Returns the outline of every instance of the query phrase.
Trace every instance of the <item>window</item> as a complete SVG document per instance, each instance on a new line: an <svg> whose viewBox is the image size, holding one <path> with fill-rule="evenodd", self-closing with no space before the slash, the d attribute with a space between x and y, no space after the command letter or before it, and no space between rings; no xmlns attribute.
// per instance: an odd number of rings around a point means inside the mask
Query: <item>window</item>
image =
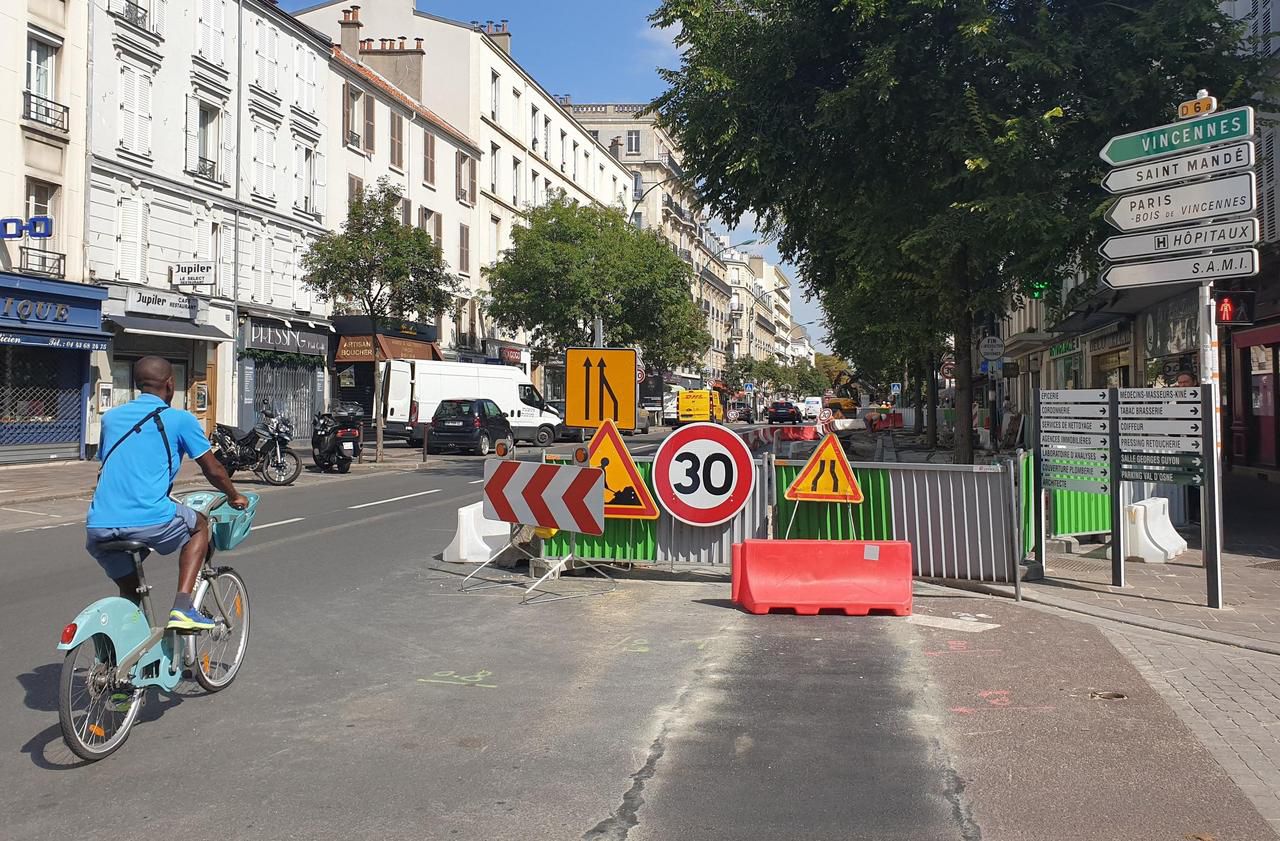
<svg viewBox="0 0 1280 841"><path fill-rule="evenodd" d="M536 205L541 203L539 192L539 182L540 184L539 173L536 171L531 171L531 180L530 199L531 203Z"/></svg>
<svg viewBox="0 0 1280 841"><path fill-rule="evenodd" d="M625 135L626 139L626 154L639 154L641 150L640 145L640 130L627 130Z"/></svg>
<svg viewBox="0 0 1280 841"><path fill-rule="evenodd" d="M572 146L572 179L576 182L578 179L578 168L579 144L577 141L573 141Z"/></svg>
<svg viewBox="0 0 1280 841"><path fill-rule="evenodd" d="M262 18L257 18L255 22L255 63L256 77L252 83L265 90L274 93L278 91L279 50L279 31Z"/></svg>
<svg viewBox="0 0 1280 841"><path fill-rule="evenodd" d="M491 72L490 99L490 116L493 121L499 121L500 117L500 75L496 72Z"/></svg>
<svg viewBox="0 0 1280 841"><path fill-rule="evenodd" d="M434 135L430 130L424 129L424 151L423 182L429 185L434 185L436 180L436 140Z"/></svg>
<svg viewBox="0 0 1280 841"><path fill-rule="evenodd" d="M366 95L363 100L364 123L363 146L365 152L372 154L375 148L375 129L376 101L372 95Z"/></svg>
<svg viewBox="0 0 1280 841"><path fill-rule="evenodd" d="M422 205L419 212L419 227L424 230L427 231L437 245L442 244L442 226L443 218L441 214L435 212Z"/></svg>
<svg viewBox="0 0 1280 841"><path fill-rule="evenodd" d="M196 110L195 166L193 170L198 176L211 180L216 180L218 175L218 166L217 162L220 133L218 124L220 112L216 107L207 103L197 101Z"/></svg>
<svg viewBox="0 0 1280 841"><path fill-rule="evenodd" d="M593 140L597 142L599 141L599 130L590 130L589 133Z"/></svg>
<svg viewBox="0 0 1280 841"><path fill-rule="evenodd" d="M567 138L567 134L563 129L560 133L560 169L562 173L567 171L567 146L566 142Z"/></svg>
<svg viewBox="0 0 1280 841"><path fill-rule="evenodd" d="M550 117L544 117L543 126L543 157L549 161L550 149L550 129L551 121Z"/></svg>
<svg viewBox="0 0 1280 841"><path fill-rule="evenodd" d="M457 199L461 202L474 205L476 198L476 175L477 163L475 159L459 150L456 154L455 181L457 188Z"/></svg>
<svg viewBox="0 0 1280 841"><path fill-rule="evenodd" d="M306 213L317 216L321 213L320 201L323 196L324 177L323 172L323 155L311 147L297 144L294 151L294 163L295 193L294 206Z"/></svg>
<svg viewBox="0 0 1280 841"><path fill-rule="evenodd" d="M498 262L499 245L501 237L500 219L496 216L491 216L490 223L490 228L488 265L493 266Z"/></svg>
<svg viewBox="0 0 1280 841"><path fill-rule="evenodd" d="M535 104L531 109L530 138L531 147L536 152L539 147L539 137L538 133L539 125L539 109Z"/></svg>
<svg viewBox="0 0 1280 841"><path fill-rule="evenodd" d="M643 198L644 192L643 175L639 172L635 172L633 175L633 198L636 200Z"/></svg>
<svg viewBox="0 0 1280 841"><path fill-rule="evenodd" d="M495 144L491 144L490 173L490 192L497 196L498 193L499 165L500 147Z"/></svg>
<svg viewBox="0 0 1280 841"><path fill-rule="evenodd" d="M404 170L403 138L404 122L401 114L392 111L390 115L390 163L393 168Z"/></svg>
<svg viewBox="0 0 1280 841"><path fill-rule="evenodd" d="M643 228L643 214L641 211L632 212L631 221L636 228Z"/></svg>
<svg viewBox="0 0 1280 841"><path fill-rule="evenodd" d="M460 273L467 274L470 270L470 256L469 227L465 224L459 224L459 260L458 269Z"/></svg>
<svg viewBox="0 0 1280 841"><path fill-rule="evenodd" d="M31 178L26 178L26 193L25 212L28 219L39 216L54 218L56 214L56 201L58 190L58 185ZM34 242L50 244L51 240L41 239ZM59 228L55 224L54 228L55 236Z"/></svg>
<svg viewBox="0 0 1280 841"><path fill-rule="evenodd" d="M511 92L512 102L512 106L511 113L517 122L521 113L521 92L517 89L513 88Z"/></svg>
<svg viewBox="0 0 1280 841"><path fill-rule="evenodd" d="M344 82L343 109L343 135L345 144L360 149L362 140L360 132L363 92L359 89Z"/></svg>
<svg viewBox="0 0 1280 841"><path fill-rule="evenodd" d="M358 198L362 198L363 194L363 182L361 178L353 175L349 175L348 182L348 200L349 204L354 203Z"/></svg>
<svg viewBox="0 0 1280 841"><path fill-rule="evenodd" d="M119 90L120 102L120 126L121 134L120 145L122 149L139 155L150 156L151 128L151 94L152 78L147 72L132 65L122 64Z"/></svg>
<svg viewBox="0 0 1280 841"><path fill-rule="evenodd" d="M521 162L519 158L513 158L512 167L512 201L513 205L519 206L520 200L522 168Z"/></svg>
<svg viewBox="0 0 1280 841"><path fill-rule="evenodd" d="M407 227L411 225L412 215L411 210L412 206L410 200L406 198L402 198L400 203L401 215L401 221L403 226Z"/></svg>
<svg viewBox="0 0 1280 841"><path fill-rule="evenodd" d="M201 0L198 13L198 28L197 49L200 56L219 65L223 65L225 58L227 0Z"/></svg>
<svg viewBox="0 0 1280 841"><path fill-rule="evenodd" d="M53 100L55 91L55 58L58 48L38 38L28 38L26 91L46 99Z"/></svg>

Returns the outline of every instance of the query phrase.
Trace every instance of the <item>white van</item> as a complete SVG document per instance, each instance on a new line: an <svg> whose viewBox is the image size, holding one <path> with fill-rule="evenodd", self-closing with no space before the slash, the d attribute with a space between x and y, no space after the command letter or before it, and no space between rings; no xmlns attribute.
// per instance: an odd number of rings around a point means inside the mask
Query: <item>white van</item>
<svg viewBox="0 0 1280 841"><path fill-rule="evenodd" d="M804 418L818 418L820 412L823 406L823 398L816 396L809 396L804 398L802 408L802 413Z"/></svg>
<svg viewBox="0 0 1280 841"><path fill-rule="evenodd" d="M514 366L418 360L392 360L385 363L384 386L386 413L386 434L409 439L410 446L422 446L425 436L425 425L433 416L440 400L452 398L487 398L492 400L506 413L516 440L533 442L541 446L548 446L554 442L561 416L547 404L522 370Z"/></svg>

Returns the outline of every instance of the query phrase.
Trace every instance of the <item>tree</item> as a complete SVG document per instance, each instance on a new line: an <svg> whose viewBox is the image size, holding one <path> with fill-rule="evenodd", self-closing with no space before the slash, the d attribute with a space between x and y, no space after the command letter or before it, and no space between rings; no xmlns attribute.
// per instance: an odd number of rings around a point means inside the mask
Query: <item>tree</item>
<svg viewBox="0 0 1280 841"><path fill-rule="evenodd" d="M831 381L807 360L799 360L786 367L786 378L789 386L797 396L821 396L831 385Z"/></svg>
<svg viewBox="0 0 1280 841"><path fill-rule="evenodd" d="M918 326L941 325L956 347L957 416L970 417L974 325L1002 313L1029 283L1095 273L1105 198L1097 184L1104 168L1096 153L1111 134L1169 121L1171 106L1203 86L1233 105L1271 87L1264 51L1247 51L1243 26L1227 17L1216 0L1109 3L1009 0L665 0L651 21L679 32L681 67L663 74L670 88L654 102L659 122L681 145L686 179L700 204L732 225L752 213L765 233L776 235L782 256L798 263L808 290L823 297L842 283L858 283L884 300L898 302ZM956 437L956 461L972 461L971 427L961 422ZM911 316L907 287L931 303L926 313Z"/></svg>
<svg viewBox="0 0 1280 841"><path fill-rule="evenodd" d="M486 271L490 288L487 310L494 322L506 328L527 330L535 353L541 362L563 354L565 347L591 345L594 318L602 318L606 345L638 347L646 364L663 370L698 363L710 344L704 317L691 297L692 271L655 232L635 229L618 209L577 204L561 192L545 204L527 211L526 225L513 228L511 246L496 265Z"/></svg>
<svg viewBox="0 0 1280 841"><path fill-rule="evenodd" d="M448 270L439 247L424 230L404 225L401 220L401 192L385 178L352 199L340 233L327 233L312 242L303 258L304 282L321 300L333 302L336 312L368 316L374 326L395 320L433 317L451 307L458 281ZM376 459L383 459L384 408L382 404L382 374L378 343L373 341L374 367L374 414L376 433Z"/></svg>
<svg viewBox="0 0 1280 841"><path fill-rule="evenodd" d="M837 375L844 371L850 370L851 364L837 355L828 354L821 352L815 352L814 365L823 376L825 380L824 390L831 387L835 383Z"/></svg>

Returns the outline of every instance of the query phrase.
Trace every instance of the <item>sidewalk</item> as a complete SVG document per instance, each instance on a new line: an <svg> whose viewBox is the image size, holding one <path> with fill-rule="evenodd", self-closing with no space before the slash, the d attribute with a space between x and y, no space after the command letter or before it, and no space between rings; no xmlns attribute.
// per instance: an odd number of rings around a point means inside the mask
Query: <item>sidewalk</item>
<svg viewBox="0 0 1280 841"><path fill-rule="evenodd" d="M95 461L77 461L52 462L45 464L19 465L0 468L0 505L31 504L46 501L89 497L96 482L99 463ZM414 470L421 462L422 450L399 446L389 446L384 449L384 462L371 462L372 452L367 452L364 464L353 464L350 475L377 469ZM200 469L194 462L185 460L175 482L175 488L206 484ZM303 477L316 470L312 462L309 449L295 450L303 464ZM263 483L253 474L237 473L234 479L250 487Z"/></svg>
<svg viewBox="0 0 1280 841"><path fill-rule="evenodd" d="M1023 581L1024 598L1152 628L1280 655L1280 485L1241 476L1224 477L1224 521L1225 549L1222 561L1224 609L1206 608L1206 576L1199 548L1199 529L1182 531L1192 548L1169 564L1125 563L1126 587L1118 588L1110 586L1110 565L1104 545L1082 546L1085 554L1051 554L1046 557L1046 577L1041 581Z"/></svg>

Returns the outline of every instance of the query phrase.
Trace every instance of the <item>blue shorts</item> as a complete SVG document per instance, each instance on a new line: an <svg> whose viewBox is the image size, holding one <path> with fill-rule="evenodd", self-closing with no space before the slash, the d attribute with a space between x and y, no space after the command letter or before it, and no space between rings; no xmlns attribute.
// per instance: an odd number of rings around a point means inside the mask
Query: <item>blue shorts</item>
<svg viewBox="0 0 1280 841"><path fill-rule="evenodd" d="M86 528L86 549L97 561L111 579L120 579L134 572L133 558L129 553L118 551L101 551L97 548L99 543L117 540L135 540L143 542L162 555L167 555L181 550L187 543L197 528L198 514L192 509L178 502L174 518L167 523L140 527L120 528Z"/></svg>

